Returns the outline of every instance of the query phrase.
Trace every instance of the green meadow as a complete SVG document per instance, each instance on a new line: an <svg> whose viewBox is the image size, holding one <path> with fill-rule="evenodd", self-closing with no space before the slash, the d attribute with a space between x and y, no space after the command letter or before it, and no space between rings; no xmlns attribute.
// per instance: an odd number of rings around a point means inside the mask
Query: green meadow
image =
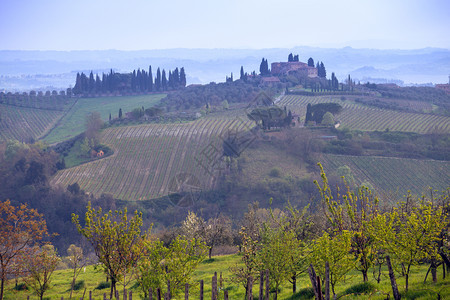
<svg viewBox="0 0 450 300"><path fill-rule="evenodd" d="M131 111L135 108L140 107L148 108L158 104L165 94L153 94L149 95L110 97L88 98L80 98L75 104L57 124L52 130L43 140L49 144L57 143L71 138L81 133L85 130L85 119L88 114L94 112L100 113L101 117L104 121L108 121L110 113L113 119L114 118L118 117L118 112L121 107L123 114Z"/></svg>
<svg viewBox="0 0 450 300"><path fill-rule="evenodd" d="M228 290L229 299L244 299L245 293L244 287L236 284L231 281L230 267L240 263L240 257L237 253L232 255L216 256L209 260L203 261L195 271L194 276L197 285L190 287L190 299L199 299L199 281L204 279L204 299L210 299L212 277L217 271L219 292L219 299L223 299L223 289ZM387 299L392 296L392 291L387 270L383 267L380 284L376 282L374 274L370 271L368 283L363 284L361 273L355 270L349 273L345 278L343 282L339 282L336 287L337 299ZM442 267L438 268L438 282L433 284L430 273L427 280L424 284L424 279L429 265L412 266L409 291L406 293L404 289L405 279L396 274L398 287L403 299L439 299L438 294L443 299L450 299L450 278L442 279ZM89 296L89 291L92 291L93 299L103 299L104 292L108 295L109 289L105 283L106 279L101 267L87 266L86 271L81 273L77 279L77 289L73 294L72 299L80 299L84 295L86 300ZM72 273L71 269L57 270L53 275L50 290L44 295L46 299L69 299L70 293L70 285ZM287 282L282 286L277 299L315 299L311 287L311 283L307 273L303 273L297 280L297 292L293 294L291 284ZM19 291L14 288L15 280L10 280L5 289L5 299L27 299L27 295L32 299L38 299L31 290L23 290ZM133 280L126 287L133 292L133 299L143 299L143 293ZM254 299L258 299L259 289L259 278L256 278L253 288ZM171 299L184 299L184 294L176 295ZM118 284L119 294L123 295L123 285ZM220 289L220 275L222 275L222 284ZM18 285L22 287L22 282L19 278ZM358 294L362 291L367 294Z"/></svg>

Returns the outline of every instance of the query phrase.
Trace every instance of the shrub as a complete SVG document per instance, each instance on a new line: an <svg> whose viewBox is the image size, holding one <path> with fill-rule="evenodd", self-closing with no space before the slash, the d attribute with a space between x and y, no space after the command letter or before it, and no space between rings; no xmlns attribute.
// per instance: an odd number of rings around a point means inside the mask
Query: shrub
<svg viewBox="0 0 450 300"><path fill-rule="evenodd" d="M79 280L81 281L77 281L74 286L74 290L76 291L81 289L85 287L85 283L84 280Z"/></svg>
<svg viewBox="0 0 450 300"><path fill-rule="evenodd" d="M302 299L311 299L315 297L314 291L315 290L311 287L307 288L304 288L299 291L291 296L292 297L287 298L287 300Z"/></svg>
<svg viewBox="0 0 450 300"><path fill-rule="evenodd" d="M110 282L100 282L96 288L94 289L99 290L109 288L110 288L111 284Z"/></svg>
<svg viewBox="0 0 450 300"><path fill-rule="evenodd" d="M20 291L27 290L28 290L28 288L26 284L27 283L19 283L21 284L17 284L14 288L14 290Z"/></svg>
<svg viewBox="0 0 450 300"><path fill-rule="evenodd" d="M277 178L281 177L281 170L278 168L272 168L269 173L270 176L273 177L277 177Z"/></svg>
<svg viewBox="0 0 450 300"><path fill-rule="evenodd" d="M365 294L371 293L375 291L375 285L369 282L365 282L363 283L357 284L350 287L346 289L343 293L343 295L347 295L354 294L356 295Z"/></svg>

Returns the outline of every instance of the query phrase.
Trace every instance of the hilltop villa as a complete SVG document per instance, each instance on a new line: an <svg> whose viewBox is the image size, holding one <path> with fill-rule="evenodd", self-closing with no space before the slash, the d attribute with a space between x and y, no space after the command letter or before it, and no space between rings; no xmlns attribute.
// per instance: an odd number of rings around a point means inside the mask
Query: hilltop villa
<svg viewBox="0 0 450 300"><path fill-rule="evenodd" d="M316 77L318 76L318 72L317 68L308 66L306 63L297 61L292 61L288 62L275 62L271 64L271 73L274 75L286 75L292 72L300 73L301 74L305 76L312 77Z"/></svg>

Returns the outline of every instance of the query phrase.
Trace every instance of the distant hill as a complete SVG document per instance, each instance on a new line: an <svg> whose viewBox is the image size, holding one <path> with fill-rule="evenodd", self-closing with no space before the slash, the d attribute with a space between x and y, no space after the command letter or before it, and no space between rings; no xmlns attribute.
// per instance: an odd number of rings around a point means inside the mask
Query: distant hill
<svg viewBox="0 0 450 300"><path fill-rule="evenodd" d="M259 64L263 56L270 62L287 60L287 54L291 52L299 53L301 61L307 61L310 56L316 61L323 61L330 75L334 71L339 80L344 80L349 73L353 79L361 80L365 77L385 78L404 81L406 83L444 83L448 81L450 62L450 49L429 48L413 50L392 50L356 49L348 47L339 49L307 47L297 47L290 49L277 48L256 50L250 49L177 49L134 51L121 51L115 50L93 51L0 51L0 89L23 91L22 90L43 88L49 86L57 88L66 88L73 84L77 72L88 72L92 70L100 72L112 69L119 72L128 72L147 65L157 65L167 69L172 69L178 66L184 66L188 75L187 84L199 83L220 82L225 80L225 76L231 72L238 76L241 65L249 72L254 70L259 71Z"/></svg>

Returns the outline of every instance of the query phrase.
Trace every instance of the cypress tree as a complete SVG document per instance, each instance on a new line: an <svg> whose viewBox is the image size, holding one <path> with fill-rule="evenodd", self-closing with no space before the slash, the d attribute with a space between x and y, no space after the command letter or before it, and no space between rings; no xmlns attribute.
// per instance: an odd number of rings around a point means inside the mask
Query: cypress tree
<svg viewBox="0 0 450 300"><path fill-rule="evenodd" d="M166 91L168 87L167 84L167 80L165 71L163 68L162 73L161 86L163 91Z"/></svg>
<svg viewBox="0 0 450 300"><path fill-rule="evenodd" d="M134 69L131 75L131 90L134 91L136 90L136 72Z"/></svg>
<svg viewBox="0 0 450 300"><path fill-rule="evenodd" d="M318 76L322 78L326 78L326 70L324 65L323 62L320 62L320 64L318 68Z"/></svg>
<svg viewBox="0 0 450 300"><path fill-rule="evenodd" d="M155 80L155 85L156 91L160 91L161 89L161 76L160 67L159 69L158 67L157 72Z"/></svg>
<svg viewBox="0 0 450 300"><path fill-rule="evenodd" d="M312 57L311 56L308 60L308 66L310 67L314 67L314 61Z"/></svg>
<svg viewBox="0 0 450 300"><path fill-rule="evenodd" d="M104 93L108 90L107 85L107 77L103 72L102 75L102 92Z"/></svg>
<svg viewBox="0 0 450 300"><path fill-rule="evenodd" d="M95 90L95 82L93 74L93 73L91 70L89 77L88 88L89 92L94 92Z"/></svg>
<svg viewBox="0 0 450 300"><path fill-rule="evenodd" d="M308 122L312 120L311 104L309 102L307 105L307 108L305 120L305 124L306 126Z"/></svg>
<svg viewBox="0 0 450 300"><path fill-rule="evenodd" d="M89 82L87 76L82 72L80 77L81 79L81 93L84 93L89 91Z"/></svg>
<svg viewBox="0 0 450 300"><path fill-rule="evenodd" d="M75 87L74 85L73 92L75 94L80 94L82 91L82 86L81 77L80 73L77 73Z"/></svg>
<svg viewBox="0 0 450 300"><path fill-rule="evenodd" d="M119 108L119 111L118 116L120 120L122 117L122 110L123 109Z"/></svg>
<svg viewBox="0 0 450 300"><path fill-rule="evenodd" d="M242 65L241 67L240 72L240 79L243 80L244 80L244 75L245 77L244 73L244 70Z"/></svg>
<svg viewBox="0 0 450 300"><path fill-rule="evenodd" d="M141 71L142 81L142 89L143 91L147 91L148 89L148 76L145 70L143 70Z"/></svg>
<svg viewBox="0 0 450 300"><path fill-rule="evenodd" d="M261 63L260 66L260 72L261 76L265 76L269 74L268 63L267 59L265 59L263 58Z"/></svg>
<svg viewBox="0 0 450 300"><path fill-rule="evenodd" d="M262 60L260 64L260 75L264 75L264 58L262 58Z"/></svg>
<svg viewBox="0 0 450 300"><path fill-rule="evenodd" d="M136 83L137 90L142 91L142 75L140 69L138 69L136 77L137 85Z"/></svg>
<svg viewBox="0 0 450 300"><path fill-rule="evenodd" d="M172 76L173 86L176 90L179 87L180 83L180 77L178 67L172 72Z"/></svg>
<svg viewBox="0 0 450 300"><path fill-rule="evenodd" d="M112 69L110 69L110 71L108 83L108 87L109 91L113 92L115 88L115 81L113 75L114 74Z"/></svg>
<svg viewBox="0 0 450 300"><path fill-rule="evenodd" d="M96 74L95 87L95 92L97 93L101 93L102 91L102 80L101 82L100 78L98 74Z"/></svg>
<svg viewBox="0 0 450 300"><path fill-rule="evenodd" d="M290 62L294 61L293 55L291 52L288 56L288 62Z"/></svg>
<svg viewBox="0 0 450 300"><path fill-rule="evenodd" d="M183 66L180 70L180 85L183 87L187 86L186 85L186 76L185 71Z"/></svg>

